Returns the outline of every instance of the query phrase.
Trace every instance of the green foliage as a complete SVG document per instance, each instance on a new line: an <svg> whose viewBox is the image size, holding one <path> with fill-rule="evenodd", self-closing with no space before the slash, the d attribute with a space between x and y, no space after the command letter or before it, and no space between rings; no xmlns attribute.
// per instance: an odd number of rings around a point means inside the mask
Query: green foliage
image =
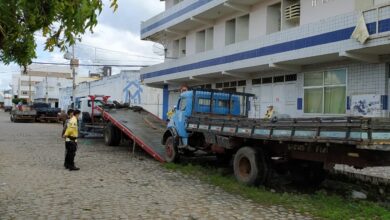
<svg viewBox="0 0 390 220"><path fill-rule="evenodd" d="M103 6L102 0L0 0L0 61L7 63L15 62L24 67L31 63L31 60L36 57L35 49L36 45L34 37L34 33L40 31L46 39L45 49L52 52L55 47L60 48L63 52L69 46L74 44L76 40L88 30L92 32L93 28L97 25L97 16L101 13ZM110 0L111 4L111 8L115 11L118 7L117 0Z"/></svg>
<svg viewBox="0 0 390 220"><path fill-rule="evenodd" d="M301 213L304 215L308 215L322 219L332 219L336 220L345 219L390 219L390 210L376 203L365 201L356 201L350 200L334 195L327 195L326 192L320 191L312 195L293 193L273 193L262 187L250 187L240 184L231 176L222 175L218 169L196 165L182 165L167 163L163 166L170 170L180 171L184 174L194 176L208 183L215 185L228 192L240 195L262 205L269 206L281 206Z"/></svg>
<svg viewBox="0 0 390 220"><path fill-rule="evenodd" d="M27 104L27 100L23 98L14 98L13 100L12 98L12 103L16 104L15 105L19 103L20 102L22 102L22 104Z"/></svg>

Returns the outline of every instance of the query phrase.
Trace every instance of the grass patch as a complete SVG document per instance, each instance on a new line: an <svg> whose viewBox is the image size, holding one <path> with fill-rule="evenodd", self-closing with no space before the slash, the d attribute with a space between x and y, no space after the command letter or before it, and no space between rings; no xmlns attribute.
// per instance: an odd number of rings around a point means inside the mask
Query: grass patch
<svg viewBox="0 0 390 220"><path fill-rule="evenodd" d="M262 205L270 206L275 205L282 206L288 209L291 209L300 213L324 219L332 219L336 220L345 219L390 219L390 210L376 203L367 201L358 201L350 200L334 195L327 195L326 192L320 191L314 194L284 193L274 193L263 187L251 187L243 185L237 182L233 176L224 176L215 168L205 167L190 164L186 165L167 163L162 166L170 170L179 171L184 174L194 176L205 182L219 187L227 192L240 195Z"/></svg>

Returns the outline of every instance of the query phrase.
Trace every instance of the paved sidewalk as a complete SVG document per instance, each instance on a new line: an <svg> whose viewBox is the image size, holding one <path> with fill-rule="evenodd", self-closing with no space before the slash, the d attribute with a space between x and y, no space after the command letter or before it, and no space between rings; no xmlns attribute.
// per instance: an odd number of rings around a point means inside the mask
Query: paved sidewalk
<svg viewBox="0 0 390 220"><path fill-rule="evenodd" d="M261 206L238 196L229 194L216 187L202 183L198 179L184 178L181 174L166 170L157 162L146 156L139 158L133 158L127 147L108 147L103 145L102 140L81 140L76 159L76 163L82 170L71 172L63 168L64 148L63 140L59 136L61 129L59 124L10 123L8 113L0 112L0 219L225 219L306 219L301 215L277 206L269 207Z"/></svg>

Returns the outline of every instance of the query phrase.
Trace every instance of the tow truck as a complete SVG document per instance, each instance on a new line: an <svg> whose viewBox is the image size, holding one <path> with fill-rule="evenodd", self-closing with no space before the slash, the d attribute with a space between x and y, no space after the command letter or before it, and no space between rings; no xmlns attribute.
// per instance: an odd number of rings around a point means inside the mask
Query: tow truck
<svg viewBox="0 0 390 220"><path fill-rule="evenodd" d="M102 106L108 104L108 100L111 96L99 95L88 95L90 96L80 97L76 98L75 104L71 104L75 107L73 108L80 110L81 113L79 118L80 124L79 132L81 137L91 136L96 137L102 136L106 125L106 122L103 120L101 112L97 111L96 107Z"/></svg>

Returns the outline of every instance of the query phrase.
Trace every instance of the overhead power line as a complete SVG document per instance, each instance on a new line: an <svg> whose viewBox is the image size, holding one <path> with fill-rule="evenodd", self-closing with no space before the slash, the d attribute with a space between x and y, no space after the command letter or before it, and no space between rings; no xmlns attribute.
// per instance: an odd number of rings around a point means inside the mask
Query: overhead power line
<svg viewBox="0 0 390 220"><path fill-rule="evenodd" d="M82 66L99 67L109 66L114 67L148 67L151 65L144 65L138 64L140 65L134 64L129 65L123 64L78 64L78 66ZM68 63L62 63L44 62L31 62L35 64L50 65L66 66L70 66L70 64Z"/></svg>

